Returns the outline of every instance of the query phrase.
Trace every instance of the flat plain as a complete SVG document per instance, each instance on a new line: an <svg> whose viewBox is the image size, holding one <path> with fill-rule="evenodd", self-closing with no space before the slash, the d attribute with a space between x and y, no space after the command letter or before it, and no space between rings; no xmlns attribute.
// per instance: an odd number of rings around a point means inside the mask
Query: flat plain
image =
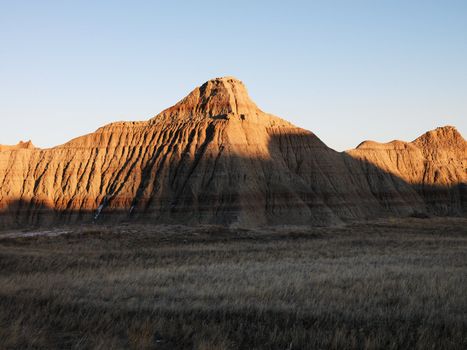
<svg viewBox="0 0 467 350"><path fill-rule="evenodd" d="M39 235L37 231L0 233L0 349L7 349L353 349L467 349L467 218L409 218L355 223L328 228L289 226L248 229L213 226L155 226L141 225L61 227Z"/></svg>

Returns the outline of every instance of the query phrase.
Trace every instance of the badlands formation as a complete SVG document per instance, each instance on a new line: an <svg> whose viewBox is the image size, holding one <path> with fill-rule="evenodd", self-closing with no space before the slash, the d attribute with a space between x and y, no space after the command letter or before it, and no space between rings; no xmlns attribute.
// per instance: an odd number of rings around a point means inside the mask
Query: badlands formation
<svg viewBox="0 0 467 350"><path fill-rule="evenodd" d="M349 152L337 152L329 148L312 132L299 128L284 120L260 110L250 98L243 83L231 77L210 80L176 104L146 122L120 122L107 125L94 132L50 149L37 149L29 142L11 146L0 146L0 227L67 223L138 221L147 223L222 224L256 225L271 224L300 224L329 225L347 221L381 217L419 215L467 215L467 143L454 127L444 127L428 132L412 142L395 141L385 144L367 141Z"/></svg>

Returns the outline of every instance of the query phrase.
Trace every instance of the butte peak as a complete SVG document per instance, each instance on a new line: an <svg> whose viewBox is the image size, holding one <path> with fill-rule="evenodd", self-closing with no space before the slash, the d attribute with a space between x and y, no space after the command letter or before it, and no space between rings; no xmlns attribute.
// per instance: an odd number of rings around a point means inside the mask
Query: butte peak
<svg viewBox="0 0 467 350"><path fill-rule="evenodd" d="M443 126L429 131L425 133L412 142L420 146L427 146L431 145L440 146L454 146L465 145L465 140L459 132L454 126Z"/></svg>
<svg viewBox="0 0 467 350"><path fill-rule="evenodd" d="M407 142L396 140L386 143L381 143L369 140L361 143L355 149L403 149L415 146L421 149L444 148L451 148L463 151L467 148L467 143L456 127L447 125L447 126L440 127L426 132L411 142Z"/></svg>
<svg viewBox="0 0 467 350"><path fill-rule="evenodd" d="M256 117L263 113L251 99L243 82L236 78L231 76L216 78L209 80L189 93L186 97L173 106L163 111L151 120L155 121L159 120L176 119L200 119L204 118L227 119L233 116L240 118Z"/></svg>
<svg viewBox="0 0 467 350"><path fill-rule="evenodd" d="M236 85L240 85L244 86L244 83L240 80L237 78L233 76L226 76L222 77L217 77L209 80L202 85L210 84L214 84L225 83Z"/></svg>

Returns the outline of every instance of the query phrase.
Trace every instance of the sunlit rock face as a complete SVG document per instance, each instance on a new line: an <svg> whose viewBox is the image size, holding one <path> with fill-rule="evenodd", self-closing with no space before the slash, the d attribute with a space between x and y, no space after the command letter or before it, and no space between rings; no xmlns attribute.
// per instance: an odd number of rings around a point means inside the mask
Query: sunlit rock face
<svg viewBox="0 0 467 350"><path fill-rule="evenodd" d="M411 143L397 142L384 145L373 142L362 143L357 149L341 154L329 148L311 132L297 127L282 119L262 111L251 100L243 83L231 77L213 79L193 90L187 97L148 121L111 123L92 133L50 149L37 149L30 143L22 143L16 146L0 146L0 227L39 224L136 221L151 223L175 223L194 224L203 223L253 225L274 224L302 224L329 225L351 220L390 216L403 216L419 213L460 215L465 211L466 153L466 142L453 127L441 128L428 133Z"/></svg>

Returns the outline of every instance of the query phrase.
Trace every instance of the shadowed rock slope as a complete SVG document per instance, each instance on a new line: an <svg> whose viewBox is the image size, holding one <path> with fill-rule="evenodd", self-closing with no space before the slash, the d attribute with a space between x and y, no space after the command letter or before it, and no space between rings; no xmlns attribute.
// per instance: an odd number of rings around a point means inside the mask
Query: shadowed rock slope
<svg viewBox="0 0 467 350"><path fill-rule="evenodd" d="M396 140L388 143L379 143L371 141L362 142L356 149L347 152L353 158L360 160L370 168L389 173L403 180L414 188L424 200L428 211L440 215L452 215L465 214L467 209L467 143L459 132L453 126L444 126L428 132L411 142L405 142ZM367 171L370 178L374 178L369 168Z"/></svg>
<svg viewBox="0 0 467 350"><path fill-rule="evenodd" d="M404 147L405 154L399 148L368 142L347 153L339 153L329 148L312 133L275 116L263 112L250 99L243 83L231 77L210 80L173 106L146 122L121 122L109 124L92 133L50 149L39 149L29 146L0 147L0 227L39 224L132 220L156 223L210 223L252 225L267 224L304 224L327 225L347 220L430 212L437 214L461 214L465 207L460 184L466 182L465 160L466 156L465 140L453 129L458 144L451 143L448 136L433 141L429 133ZM445 128L433 132L450 132ZM440 192L441 203L435 200Z"/></svg>

